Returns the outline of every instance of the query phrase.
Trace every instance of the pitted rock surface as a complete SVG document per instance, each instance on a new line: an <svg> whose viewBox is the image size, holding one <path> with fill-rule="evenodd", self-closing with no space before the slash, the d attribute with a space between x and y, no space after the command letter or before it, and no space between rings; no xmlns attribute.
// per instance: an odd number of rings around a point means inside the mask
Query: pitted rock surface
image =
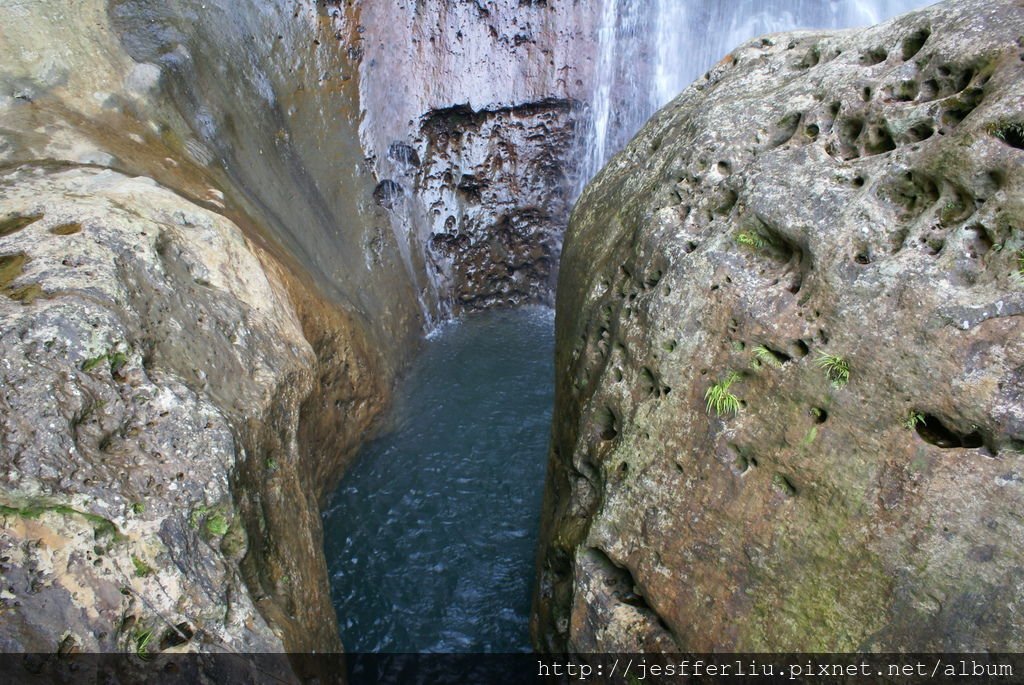
<svg viewBox="0 0 1024 685"><path fill-rule="evenodd" d="M946 2L861 32L775 34L742 46L656 115L586 190L573 214L564 249L557 308L557 394L534 627L539 648L626 652L641 648L750 651L925 650L1020 650L1024 645L1022 525L1019 513L1024 502L1024 374L1022 257L1024 248L1024 6L1018 0ZM705 394L717 384L738 402L738 413L706 410Z"/></svg>

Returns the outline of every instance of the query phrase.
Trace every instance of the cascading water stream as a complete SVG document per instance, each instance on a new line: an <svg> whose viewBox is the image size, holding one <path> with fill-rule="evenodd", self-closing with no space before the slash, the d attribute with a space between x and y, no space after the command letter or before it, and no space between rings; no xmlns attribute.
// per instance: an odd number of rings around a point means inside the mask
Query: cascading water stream
<svg viewBox="0 0 1024 685"><path fill-rule="evenodd" d="M590 104L591 115L582 140L585 151L579 190L599 171L613 154L623 147L653 113L673 99L715 63L745 41L764 34L799 29L835 29L870 25L932 3L928 0L702 0L602 0L595 87Z"/></svg>

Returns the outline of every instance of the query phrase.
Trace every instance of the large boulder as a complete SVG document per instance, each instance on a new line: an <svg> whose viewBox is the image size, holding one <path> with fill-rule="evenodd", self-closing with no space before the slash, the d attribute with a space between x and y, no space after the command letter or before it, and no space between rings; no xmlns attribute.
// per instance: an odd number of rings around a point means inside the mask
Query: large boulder
<svg viewBox="0 0 1024 685"><path fill-rule="evenodd" d="M335 365L320 359L299 318L303 303L279 267L246 240L237 225L147 180L97 168L22 167L0 176L0 313L2 471L0 550L4 613L0 641L3 651L155 651L173 648L244 652L338 648L320 540L318 483L341 467L334 452L315 445L329 435L304 416L320 402L344 404L345 426L336 439L349 450L381 406L386 390L358 329L340 322L322 327L350 340L334 346Z"/></svg>
<svg viewBox="0 0 1024 685"><path fill-rule="evenodd" d="M320 506L388 400L392 376L419 336L423 315L382 211L372 202L372 174L361 169L352 93L320 85L318 64L347 65L341 49L317 38L333 35L329 18L315 3L88 2L9 4L0 28L0 393L0 614L0 649L7 651L341 651L321 540Z"/></svg>
<svg viewBox="0 0 1024 685"><path fill-rule="evenodd" d="M574 211L564 249L557 308L557 393L534 626L538 647L556 650L1019 650L1024 648L1024 550L1024 468L1024 24L1024 6L1017 0L956 0L866 30L774 35L741 46L659 113L587 189Z"/></svg>

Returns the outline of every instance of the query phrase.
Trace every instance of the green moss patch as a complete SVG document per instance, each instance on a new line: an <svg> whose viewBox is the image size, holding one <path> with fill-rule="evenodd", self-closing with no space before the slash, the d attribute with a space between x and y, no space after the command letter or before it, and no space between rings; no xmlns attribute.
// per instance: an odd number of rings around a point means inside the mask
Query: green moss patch
<svg viewBox="0 0 1024 685"><path fill-rule="evenodd" d="M19 231L43 218L43 214L36 214L32 215L19 215L11 217L10 216L0 220L0 237L7 236Z"/></svg>
<svg viewBox="0 0 1024 685"><path fill-rule="evenodd" d="M131 559L132 563L135 569L135 575L138 577L145 577L151 575L154 571L154 569L138 557L132 554Z"/></svg>
<svg viewBox="0 0 1024 685"><path fill-rule="evenodd" d="M115 524L110 520L95 514L81 511L65 505L55 505L38 503L20 507L12 507L0 504L0 516L14 516L27 519L37 519L43 514L49 512L69 516L77 516L83 518L93 526L96 539L109 536L118 539L122 537Z"/></svg>
<svg viewBox="0 0 1024 685"><path fill-rule="evenodd" d="M17 254L5 255L0 256L0 288L4 288L22 273L24 266L28 259L26 253L15 253Z"/></svg>

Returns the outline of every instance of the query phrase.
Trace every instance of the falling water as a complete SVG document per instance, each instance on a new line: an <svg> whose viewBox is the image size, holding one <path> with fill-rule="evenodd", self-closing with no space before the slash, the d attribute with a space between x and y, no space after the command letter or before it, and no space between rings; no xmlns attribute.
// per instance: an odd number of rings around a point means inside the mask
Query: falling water
<svg viewBox="0 0 1024 685"><path fill-rule="evenodd" d="M842 28L871 25L905 12L931 4L930 0L603 0L596 82L590 106L591 115L583 143L586 151L582 179L583 185L625 144L657 109L669 102L710 67L740 44L759 35L802 28Z"/></svg>
<svg viewBox="0 0 1024 685"><path fill-rule="evenodd" d="M653 110L640 94L649 89L652 58L647 52L649 25L645 22L652 17L645 3L634 0L604 0L601 12L601 21L598 35L599 51L590 119L584 133L586 156L584 166L587 172L581 179L584 185L615 151L621 148ZM626 45L631 52L628 60L624 59L619 50Z"/></svg>

